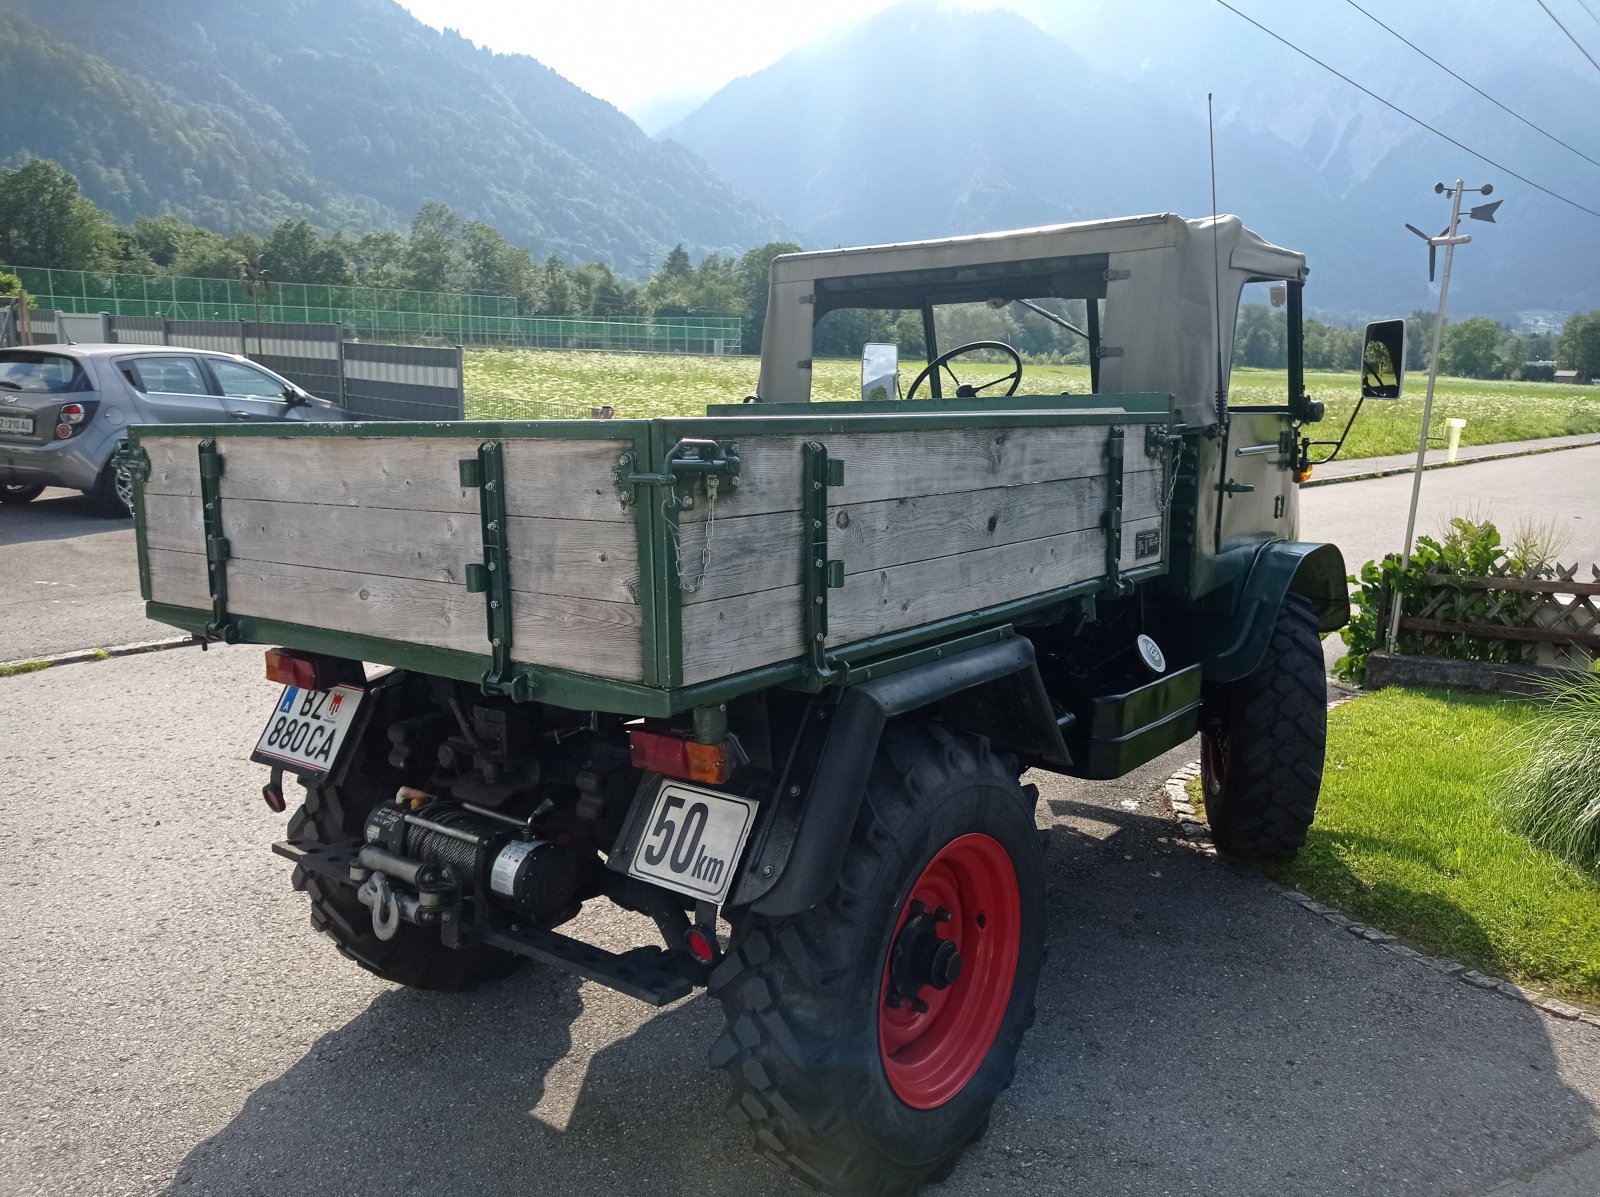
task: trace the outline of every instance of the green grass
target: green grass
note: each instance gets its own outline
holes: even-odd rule
[[[466,415],[475,419],[540,418],[588,418],[595,407],[610,403],[623,418],[702,414],[707,404],[737,402],[756,390],[760,362],[755,358],[484,349],[466,350]],[[1600,395],[1575,394],[1572,388],[1546,383],[1494,383],[1442,378],[1436,392],[1432,435],[1443,438],[1447,417],[1467,419],[1461,443],[1474,446],[1600,430]],[[1344,457],[1367,457],[1414,451],[1425,380],[1414,374],[1406,400],[1366,403],[1347,443]],[[1316,373],[1307,376],[1307,391],[1328,403],[1328,418],[1317,428],[1317,434],[1335,440],[1356,401],[1357,375]],[[813,371],[816,398],[847,399],[859,397],[859,361],[818,360]],[[1087,366],[1026,365],[1023,384],[1029,392],[1088,391]],[[1286,391],[1282,372],[1241,368],[1234,376],[1231,393],[1235,403],[1278,402]],[[903,362],[902,379],[908,386],[917,366]]]
[[[49,668],[52,663],[46,660],[28,660],[14,662],[7,664],[0,664],[0,677],[6,677],[19,675]]]
[[[1540,990],[1592,1002],[1600,1001],[1600,885],[1508,829],[1491,794],[1495,778],[1519,760],[1517,744],[1537,718],[1532,702],[1433,691],[1388,689],[1344,705],[1330,713],[1328,754],[1317,820],[1299,857],[1268,869],[1272,876],[1422,949]]]

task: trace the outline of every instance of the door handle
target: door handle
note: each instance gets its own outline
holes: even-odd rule
[[[247,420],[251,418],[251,413],[242,411],[233,411],[231,414],[233,419],[238,420]]]

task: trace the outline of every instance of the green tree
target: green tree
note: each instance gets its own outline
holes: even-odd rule
[[[411,224],[404,261],[409,284],[413,288],[426,291],[458,290],[464,279],[465,270],[460,241],[463,226],[460,217],[444,203],[433,202],[425,205],[418,211]]]
[[[1286,317],[1263,304],[1245,304],[1240,307],[1236,323],[1234,353],[1234,364],[1240,366],[1263,367],[1276,367],[1284,365],[1286,358]]]
[[[110,264],[116,233],[108,215],[81,194],[76,178],[50,159],[34,158],[14,170],[0,172],[0,261],[22,265],[89,270],[101,269]]]
[[[1484,316],[1474,316],[1446,327],[1441,351],[1440,372],[1462,377],[1475,378],[1497,377],[1500,369],[1499,345],[1505,329],[1500,323]]]
[[[768,300],[768,277],[772,259],[782,254],[800,252],[801,246],[786,242],[772,242],[746,252],[739,260],[734,270],[738,289],[742,295],[742,351],[747,354],[759,354]]]
[[[569,273],[559,257],[553,255],[547,258],[541,270],[543,296],[540,311],[545,314],[562,317],[575,315],[573,287]]]
[[[406,285],[405,262],[407,240],[400,234],[390,229],[365,233],[356,238],[352,246],[351,257],[357,281],[370,286],[400,288]]]
[[[318,284],[341,284],[351,282],[352,269],[343,240],[335,238],[324,240],[307,220],[285,220],[277,226],[267,240],[262,254],[276,281]]]
[[[509,244],[497,229],[485,222],[471,221],[463,226],[461,248],[466,272],[465,285],[469,293],[516,296],[523,312],[539,311],[543,296],[543,276],[527,250]]]
[[[659,274],[670,279],[689,279],[693,272],[692,263],[682,244],[678,243],[667,255]]]
[[[1600,375],[1600,310],[1574,315],[1565,324],[1556,347],[1557,367],[1564,370],[1575,370],[1592,379]]]
[[[1427,370],[1432,349],[1433,333],[1438,318],[1435,311],[1416,309],[1406,319],[1406,370],[1422,371]]]

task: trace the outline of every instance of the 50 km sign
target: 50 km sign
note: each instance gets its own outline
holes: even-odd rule
[[[741,797],[711,791],[669,780],[663,782],[651,807],[628,869],[629,874],[696,898],[720,904],[727,895],[756,813],[757,803]]]

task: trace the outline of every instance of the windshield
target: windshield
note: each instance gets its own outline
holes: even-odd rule
[[[57,393],[90,390],[87,378],[78,362],[70,357],[43,352],[11,350],[0,353],[0,389],[36,393]]]

